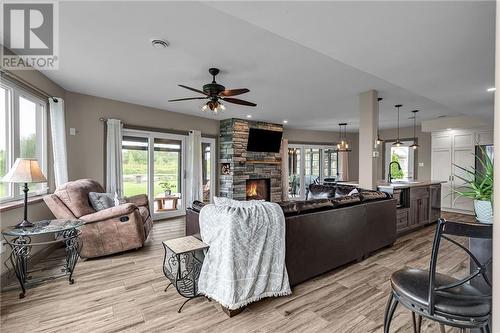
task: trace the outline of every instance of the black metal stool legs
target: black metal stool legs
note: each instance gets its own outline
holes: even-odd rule
[[[420,315],[416,315],[415,312],[412,312],[413,326],[414,333],[420,333],[421,331],[421,326],[422,318]],[[419,317],[416,317],[417,316]]]
[[[391,291],[389,298],[386,308],[386,311],[384,317],[384,333],[389,333],[389,330],[393,315],[399,302],[395,299],[393,294]]]

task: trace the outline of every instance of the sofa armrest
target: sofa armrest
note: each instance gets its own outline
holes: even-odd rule
[[[97,222],[115,218],[118,217],[127,215],[131,213],[135,210],[138,209],[137,206],[131,203],[126,203],[121,205],[102,210],[91,214],[85,215],[79,218],[87,223]]]
[[[137,206],[137,207],[142,206],[148,206],[149,204],[148,196],[145,194],[141,194],[132,196],[128,197],[125,197],[125,201],[128,203],[131,203]]]

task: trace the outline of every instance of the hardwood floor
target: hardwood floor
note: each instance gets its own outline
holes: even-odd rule
[[[2,292],[1,297],[1,331],[6,332],[180,332],[347,332],[382,332],[383,315],[389,291],[389,277],[392,272],[404,267],[428,268],[434,225],[400,238],[393,247],[382,250],[365,260],[328,273],[295,287],[291,296],[266,299],[251,305],[236,317],[228,318],[216,304],[201,298],[190,301],[179,315],[176,311],[184,299],[171,288],[165,294],[164,289],[167,283],[162,271],[163,249],[160,241],[184,235],[184,217],[172,220],[157,222],[145,247],[139,250],[103,258],[78,262],[75,274],[75,285],[69,285],[66,279],[56,279],[28,290],[26,298],[18,299],[18,289]],[[445,242],[439,262],[439,271],[456,276],[463,275],[468,269],[467,257],[455,247]],[[394,319],[391,332],[412,332],[410,312],[399,306]],[[63,251],[57,251],[38,266],[41,270],[61,262]],[[439,332],[437,326],[424,319],[422,332]],[[448,214],[448,218],[458,219],[464,216]],[[459,332],[450,328],[448,332]]]

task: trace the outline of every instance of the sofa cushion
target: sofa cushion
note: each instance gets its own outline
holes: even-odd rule
[[[336,187],[334,186],[311,184],[309,187],[309,189],[307,197],[308,200],[321,199],[325,199],[334,198],[335,196]]]
[[[335,195],[334,197],[336,198],[349,195],[349,193],[355,188],[354,186],[344,185],[338,185],[338,183],[335,187]]]
[[[192,203],[191,207],[194,211],[199,212],[200,212],[202,208],[206,205],[205,203],[197,200],[196,200]]]
[[[353,194],[355,195],[347,196],[341,196],[331,200],[332,203],[335,208],[343,207],[360,203],[361,201],[361,197],[357,194]]]
[[[361,201],[365,202],[368,201],[385,199],[390,198],[390,194],[380,191],[368,191],[364,190],[366,191],[361,191],[359,195],[361,199]]]
[[[94,211],[100,211],[105,209],[110,208],[115,206],[114,194],[110,193],[89,192],[89,195],[88,195],[91,206],[96,210]]]
[[[90,205],[88,194],[91,192],[105,192],[102,187],[97,181],[89,179],[80,179],[82,180],[72,181],[64,184],[55,190],[54,194],[58,196],[61,201],[69,208],[76,218],[86,215],[94,213],[95,209]]]

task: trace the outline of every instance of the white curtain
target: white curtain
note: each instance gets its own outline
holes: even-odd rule
[[[288,176],[289,172],[288,159],[288,139],[284,139],[282,140],[281,149],[281,158],[282,166],[281,170],[282,194],[282,201],[288,201],[289,183]]]
[[[116,193],[120,198],[123,194],[123,187],[122,154],[122,124],[120,120],[116,119],[108,119],[107,122],[106,155],[106,189],[108,193]]]
[[[349,169],[349,153],[347,152],[338,152],[338,154],[339,164],[338,162],[339,168],[338,172],[339,174],[339,180],[341,181],[345,181],[349,180],[348,167]]]
[[[203,201],[202,166],[202,156],[201,135],[201,131],[191,130],[189,133],[188,141],[187,164],[187,179],[186,183],[187,187],[186,191],[187,197],[187,205],[190,206],[194,200]]]
[[[68,181],[67,157],[66,138],[65,113],[64,106],[64,100],[60,98],[50,97],[48,99],[49,103],[50,121],[54,166],[55,184],[57,188]]]

